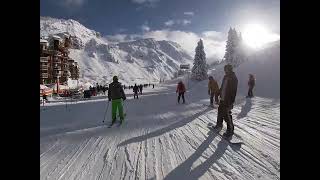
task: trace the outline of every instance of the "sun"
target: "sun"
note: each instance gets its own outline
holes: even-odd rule
[[[259,48],[266,44],[270,42],[276,41],[276,40],[280,39],[280,36],[277,34],[270,33],[265,27],[259,24],[247,24],[243,29],[242,38],[243,36],[243,41],[249,46],[256,49],[257,48]]]

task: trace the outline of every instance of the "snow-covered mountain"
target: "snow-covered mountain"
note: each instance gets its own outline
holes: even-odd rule
[[[48,17],[40,17],[40,35],[43,37],[47,37],[53,35],[63,36],[64,33],[70,34],[73,42],[73,49],[70,49],[70,57],[76,60],[80,66],[80,81],[83,82],[99,83],[110,82],[113,75],[118,75],[121,82],[128,84],[141,83],[158,82],[160,78],[170,79],[179,68],[180,64],[188,63],[192,64],[192,57],[177,43],[170,41],[157,41],[151,38],[147,39],[142,39],[134,41],[115,44],[108,44],[106,39],[102,37],[98,32],[91,30],[74,20],[57,19]]]

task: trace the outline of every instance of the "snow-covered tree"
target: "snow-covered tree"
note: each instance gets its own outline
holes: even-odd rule
[[[203,41],[200,39],[197,46],[195,50],[195,56],[192,71],[191,78],[199,81],[207,79],[207,76],[208,66],[206,62],[206,55],[204,51]]]
[[[227,63],[232,65],[235,67],[236,67],[241,64],[244,60],[245,59],[244,48],[242,37],[241,33],[238,35],[237,31],[233,28],[230,27],[228,34],[228,37],[226,47],[226,52],[224,58],[224,59]]]

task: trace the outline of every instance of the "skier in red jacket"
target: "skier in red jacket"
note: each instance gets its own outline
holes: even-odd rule
[[[185,86],[182,81],[180,81],[177,86],[176,93],[179,93],[178,98],[178,103],[180,103],[180,98],[182,95],[183,103],[184,105],[185,101],[184,95],[185,91],[186,91]]]

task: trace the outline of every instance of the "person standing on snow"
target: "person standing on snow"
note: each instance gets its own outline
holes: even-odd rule
[[[176,93],[180,93],[178,95],[178,102],[180,105],[180,98],[182,95],[183,103],[184,104],[185,104],[185,100],[184,96],[185,90],[186,92],[185,86],[182,81],[179,81],[178,85],[177,86]]]
[[[208,89],[208,93],[210,96],[210,106],[214,107],[213,106],[213,99],[215,96],[215,101],[217,105],[219,101],[218,97],[219,95],[219,88],[218,84],[216,80],[214,80],[213,76],[209,76]]]
[[[249,78],[248,85],[249,86],[248,95],[247,97],[252,98],[253,96],[253,89],[255,85],[255,79],[253,75],[251,74],[249,74]]]
[[[124,120],[123,105],[123,101],[126,100],[126,97],[123,89],[121,83],[118,82],[118,77],[116,76],[113,77],[113,82],[109,85],[108,96],[109,101],[113,100],[112,101],[112,121],[111,125],[113,125],[114,124],[116,120],[116,116],[117,110],[118,110],[120,118],[120,122],[121,124]]]
[[[138,93],[139,89],[137,85],[135,83],[135,86],[133,88],[134,95],[134,99],[136,99],[136,96],[138,100]]]
[[[232,114],[231,109],[233,109],[233,105],[235,101],[236,94],[237,92],[238,80],[234,72],[233,73],[233,69],[232,65],[228,65],[230,64],[224,66],[225,75],[223,79],[219,94],[220,94],[220,101],[218,109],[217,122],[215,129],[220,130],[222,129],[223,125],[223,119],[227,124],[227,130],[224,136],[229,137],[233,136],[234,131],[234,127],[231,112]]]
[[[140,93],[142,96],[143,85],[141,83],[139,87]]]

